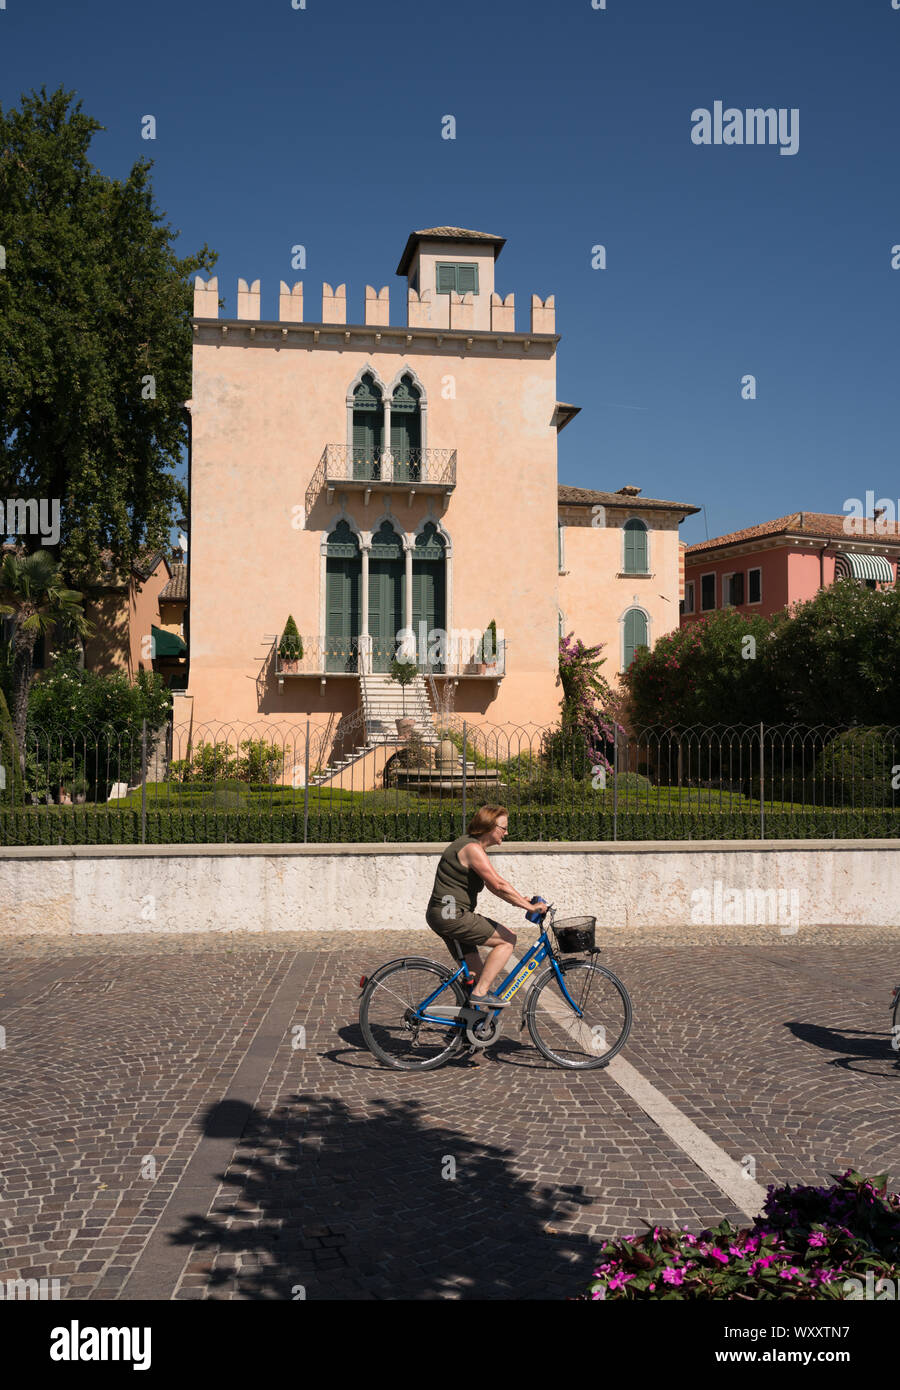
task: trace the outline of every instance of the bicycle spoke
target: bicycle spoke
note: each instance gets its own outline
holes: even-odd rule
[[[451,1024],[418,1020],[414,1016],[424,1001],[443,985],[439,998],[444,1005],[458,1005],[461,1000],[448,972],[435,964],[424,961],[411,962],[403,960],[374,983],[361,1002],[360,1020],[367,1045],[379,1059],[389,1065],[409,1069],[418,1069],[438,1065],[458,1049],[461,1043],[461,1030]]]
[[[596,1066],[612,1057],[622,1046],[627,1037],[631,1021],[631,1006],[626,991],[609,971],[584,961],[566,961],[563,968],[566,990],[577,1009],[577,1013],[558,989],[555,973],[549,971],[536,986],[529,1005],[528,1024],[534,1043],[549,1059],[562,1066],[587,1068]]]

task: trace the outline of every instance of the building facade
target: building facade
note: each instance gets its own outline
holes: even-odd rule
[[[617,671],[640,640],[652,641],[678,623],[679,573],[678,521],[694,508],[639,497],[640,488],[598,494],[558,485],[557,437],[579,409],[557,399],[555,299],[532,296],[527,322],[517,324],[514,295],[496,292],[495,273],[504,238],[441,226],[410,234],[396,272],[401,279],[401,322],[392,324],[389,289],[366,286],[362,319],[349,317],[346,285],[324,285],[318,317],[306,318],[302,284],[280,286],[277,318],[262,316],[260,281],[239,281],[236,318],[219,318],[218,281],[196,281],[189,493],[190,672],[187,689],[176,702],[176,729],[196,731],[211,724],[319,725],[353,713],[399,653],[413,656],[430,678],[430,695],[473,721],[550,724],[559,716],[558,641],[561,630],[606,643]],[[278,654],[289,617],[300,632],[301,650]],[[498,650],[484,652],[481,638],[494,624]]]
[[[851,577],[874,588],[890,586],[896,582],[900,540],[898,524],[879,515],[856,519],[838,515],[803,512],[796,513],[685,548],[685,586],[680,624],[687,625],[719,609],[730,606],[767,616],[795,603],[805,601],[840,577]]]

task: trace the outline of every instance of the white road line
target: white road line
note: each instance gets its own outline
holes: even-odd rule
[[[761,1213],[767,1194],[763,1187],[747,1176],[745,1169],[730,1156],[628,1062],[618,1054],[603,1070],[654,1122],[730,1199],[739,1210],[752,1219]],[[572,1018],[571,1011],[559,995],[546,989],[542,992],[541,1004],[570,1035],[584,1047],[584,1023]],[[511,956],[509,968],[513,970],[519,961]]]

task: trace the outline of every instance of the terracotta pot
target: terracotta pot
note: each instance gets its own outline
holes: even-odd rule
[[[295,673],[298,671],[299,661],[296,659],[282,659],[281,664],[281,671],[284,673]]]

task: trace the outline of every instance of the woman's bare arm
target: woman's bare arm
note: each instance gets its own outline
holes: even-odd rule
[[[481,876],[487,889],[495,895],[514,906],[531,912],[535,906],[525,898],[506,880],[493,867],[483,847],[477,844],[470,844],[459,851],[458,858],[464,866],[472,869]]]

